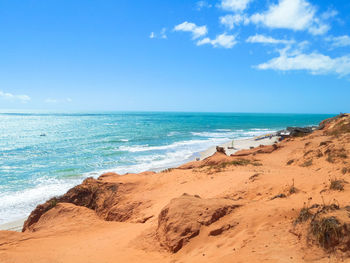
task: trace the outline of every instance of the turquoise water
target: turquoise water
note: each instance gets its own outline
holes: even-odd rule
[[[233,138],[246,138],[282,129],[288,126],[301,126],[314,125],[332,115],[270,114],[207,113],[142,113],[138,112],[124,113],[113,113],[48,114],[36,113],[0,113],[0,223],[4,223],[27,216],[36,205],[55,195],[60,195],[89,176],[96,177],[105,171],[114,171],[119,173],[138,172],[149,170],[159,170],[178,165],[194,158],[202,151],[210,147],[227,141]]]

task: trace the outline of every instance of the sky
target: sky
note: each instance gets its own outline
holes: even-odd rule
[[[0,111],[28,110],[71,111],[182,111],[207,112],[331,113],[350,112],[350,2],[346,0],[328,1],[322,0],[215,0],[192,1],[188,0],[132,0],[0,0]]]

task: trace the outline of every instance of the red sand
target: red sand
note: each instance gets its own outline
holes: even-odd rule
[[[324,129],[304,137],[289,139],[278,144],[277,149],[247,151],[239,156],[228,156],[218,153],[202,161],[187,164],[180,168],[158,173],[147,173],[123,175],[109,174],[101,176],[98,180],[90,179],[83,184],[74,188],[63,197],[47,203],[35,210],[25,224],[25,232],[0,231],[0,263],[51,262],[97,262],[101,263],[120,262],[313,262],[350,262],[347,229],[348,220],[346,206],[350,205],[350,185],[343,181],[344,191],[330,189],[331,179],[350,181],[350,133],[347,129],[350,119],[348,115],[326,123]],[[332,214],[345,224],[340,237],[332,243],[332,247],[324,248],[319,238],[311,233],[311,220],[327,216]],[[294,223],[303,207],[308,207],[318,203],[322,209],[314,217],[298,224]],[[327,210],[330,204],[336,204],[334,209]]]

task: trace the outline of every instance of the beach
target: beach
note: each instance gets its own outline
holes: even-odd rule
[[[248,149],[257,147],[261,145],[272,145],[276,143],[278,143],[280,136],[278,136],[274,134],[265,134],[267,135],[262,135],[258,137],[248,138],[249,139],[233,140],[217,146],[224,148],[225,151],[227,155],[231,155],[241,150],[246,150]],[[216,152],[216,146],[214,146],[207,149],[207,150],[200,153],[200,159],[202,160],[211,156]],[[261,140],[260,137],[265,137]]]
[[[319,129],[311,133],[288,138],[274,145],[262,146],[237,152],[232,157],[218,151],[204,160],[189,162],[179,167],[158,172],[146,172],[121,175],[111,172],[103,174],[96,179],[89,178],[60,197],[48,200],[33,210],[24,225],[23,233],[12,231],[0,231],[0,261],[8,263],[27,262],[70,262],[75,263],[98,262],[105,263],[117,261],[140,262],[292,262],[348,262],[349,256],[346,244],[350,237],[346,227],[350,223],[348,215],[348,198],[350,189],[347,183],[350,172],[349,160],[350,152],[350,115],[340,115],[321,124]],[[337,232],[313,228],[328,219]],[[331,239],[319,240],[318,235],[329,235]]]
[[[103,173],[114,172],[119,174],[136,173],[147,171],[161,171],[168,168],[176,167],[200,157],[200,153],[211,148],[204,157],[211,155],[215,147],[234,140],[236,144],[242,140],[278,131],[289,126],[300,126],[315,125],[332,115],[306,114],[255,114],[233,113],[203,113],[135,112],[125,113],[121,112],[103,113],[58,113],[60,114],[31,112],[26,114],[16,113],[0,113],[0,225],[27,217],[37,205],[54,196],[60,196],[76,185],[80,184],[85,178],[92,177],[96,178]],[[235,151],[227,150],[229,155]],[[259,141],[258,143],[264,144],[268,142]],[[237,144],[236,148],[243,148]]]
[[[27,218],[23,218],[23,219],[18,220],[3,224],[0,225],[0,230],[16,231],[21,232],[22,230],[23,224],[26,219]]]
[[[350,237],[346,227],[350,222],[348,215],[348,198],[350,189],[347,183],[350,172],[349,160],[350,152],[350,115],[341,115],[323,122],[314,132],[284,139],[276,144],[241,150],[230,156],[220,151],[205,159],[187,163],[179,167],[158,172],[131,173],[122,175],[111,172],[103,174],[96,179],[89,178],[60,197],[50,199],[34,209],[24,224],[24,232],[0,231],[0,261],[8,263],[23,262],[70,262],[75,263],[98,262],[105,263],[117,261],[126,262],[221,262],[349,262],[348,241]],[[338,232],[329,232],[323,228],[314,227],[327,222]],[[325,235],[330,239],[319,239]]]
[[[262,135],[258,137],[254,137],[246,139],[234,140],[234,150],[231,147],[233,143],[231,141],[211,147],[204,151],[199,153],[200,155],[200,161],[211,156],[216,152],[216,146],[223,147],[225,150],[227,155],[233,154],[241,150],[247,150],[251,148],[257,147],[261,145],[266,145],[264,146],[271,145],[277,143],[280,137],[273,134],[272,135],[268,134],[268,136]],[[13,221],[0,225],[0,230],[22,231],[23,224],[26,219],[27,218],[23,218],[18,220]],[[264,137],[263,140],[259,138]],[[160,170],[162,169],[157,169]]]

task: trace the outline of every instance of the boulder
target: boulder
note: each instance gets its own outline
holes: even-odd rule
[[[226,154],[225,148],[224,147],[216,146],[216,151],[222,153]]]
[[[194,196],[185,194],[180,197],[171,200],[169,204],[164,207],[159,214],[158,221],[157,236],[162,246],[169,250],[170,252],[175,253],[180,250],[183,246],[200,233],[201,227],[210,225],[224,216],[230,213],[239,206],[236,202],[228,199],[221,199],[217,198],[211,199],[202,199],[198,196]]]
[[[290,134],[290,137],[295,137],[304,136],[311,133],[318,128],[313,126],[311,127],[287,127],[286,131],[287,130]]]

